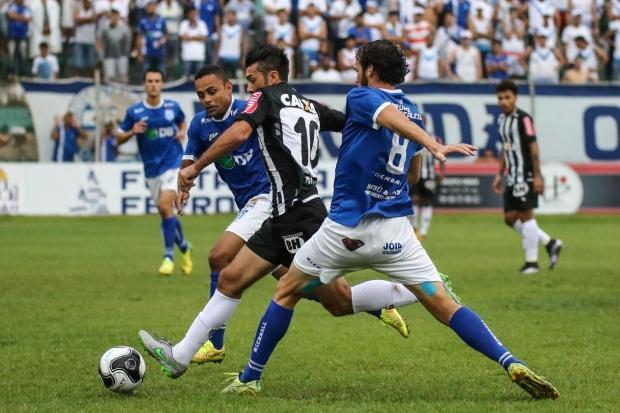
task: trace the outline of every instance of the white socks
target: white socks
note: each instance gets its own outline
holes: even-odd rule
[[[194,355],[209,338],[209,331],[218,329],[225,325],[236,309],[239,304],[240,300],[227,297],[216,290],[204,309],[200,312],[181,341],[173,347],[173,355],[175,360],[181,364],[188,365]]]
[[[522,230],[523,224],[521,220],[516,220],[513,225],[512,227],[521,237],[522,235]]]
[[[374,311],[390,307],[391,306],[399,307],[412,304],[418,301],[417,297],[408,289],[404,285],[382,280],[371,280],[351,287],[352,303],[353,312],[356,313],[368,311]]]
[[[530,263],[538,261],[538,227],[535,220],[533,219],[527,221],[522,224],[522,245],[525,252],[525,261]]]
[[[530,220],[536,223],[538,238],[538,242],[539,241],[541,245],[545,246],[550,242],[551,238],[548,234],[539,227],[538,228],[537,223],[534,218],[533,220]],[[523,236],[522,231],[523,226],[523,222],[520,220],[515,221],[515,222],[512,227],[519,235]]]
[[[432,217],[433,213],[433,206],[425,206],[420,208],[420,235],[427,236],[429,230]]]

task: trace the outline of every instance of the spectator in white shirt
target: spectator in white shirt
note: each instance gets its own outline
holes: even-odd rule
[[[295,77],[294,66],[295,57],[294,53],[294,49],[297,45],[297,36],[295,26],[289,22],[289,12],[285,9],[281,9],[277,11],[277,16],[278,20],[269,33],[268,40],[271,44],[274,44],[283,49],[289,60],[289,78],[291,79]]]
[[[284,9],[289,16],[291,12],[291,0],[263,0],[264,16],[265,28],[267,32],[271,32],[276,24],[278,24],[278,11]]]
[[[304,78],[310,76],[310,65],[318,60],[318,54],[321,47],[321,43],[327,40],[327,27],[314,4],[310,3],[306,10],[306,14],[299,19],[298,26],[299,37],[301,42],[299,46],[302,56],[302,69]]]
[[[598,31],[598,20],[596,11],[597,1],[595,0],[568,0],[568,6],[569,12],[573,13],[577,11],[581,13],[582,19],[582,23],[587,27],[592,30]]]
[[[364,13],[364,21],[365,25],[371,29],[371,38],[373,41],[381,38],[382,31],[385,23],[385,19],[383,15],[379,11],[377,1],[371,0],[366,3],[366,13]]]
[[[187,19],[182,21],[179,28],[179,34],[181,41],[181,58],[183,62],[183,70],[184,76],[189,77],[196,73],[203,64],[206,52],[206,43],[209,34],[206,23],[198,17],[198,11],[194,8],[190,8],[187,13]]]
[[[575,39],[575,44],[577,48],[577,55],[575,58],[579,57],[582,61],[582,67],[590,72],[589,80],[598,81],[599,77],[598,73],[599,69],[599,65],[603,65],[607,63],[607,55],[597,44],[591,44],[587,38],[583,36],[577,36]]]
[[[529,2],[528,13],[529,33],[532,34],[538,33],[539,29],[543,26],[543,16],[546,14],[555,17],[556,9],[554,5],[551,0],[533,0]]]
[[[389,11],[388,20],[385,24],[383,30],[383,37],[396,43],[401,43],[405,41],[404,32],[402,24],[400,23],[398,11]]]
[[[161,0],[157,6],[156,13],[164,19],[166,23],[166,27],[168,34],[166,45],[166,58],[168,62],[173,64],[177,61],[179,52],[179,25],[183,17],[183,9],[176,0]]]
[[[246,38],[242,27],[237,20],[235,11],[230,9],[225,12],[225,22],[220,26],[218,34],[218,43],[217,47],[219,60],[219,64],[229,77],[236,78],[237,72],[240,68],[243,55],[245,50]]]
[[[548,40],[545,31],[540,31],[534,36],[535,43],[533,48],[528,48],[526,55],[529,59],[529,78],[536,83],[559,83],[559,70],[564,62],[563,58],[557,49],[549,47]]]
[[[337,35],[338,41],[336,48],[338,49],[344,44],[345,40],[348,36],[348,30],[352,27],[355,16],[362,12],[362,8],[357,0],[334,0],[331,4],[329,10],[329,21],[334,31]]]
[[[568,62],[572,62],[575,58],[577,54],[577,47],[574,40],[579,36],[582,36],[591,42],[591,30],[586,26],[582,24],[582,14],[579,10],[575,10],[572,14],[571,24],[564,29],[561,40],[564,48],[564,57]]]
[[[341,49],[338,53],[338,67],[343,81],[351,83],[355,83],[357,78],[355,68],[356,57],[356,38],[350,35],[345,41],[345,47]]]
[[[318,67],[312,72],[311,76],[311,80],[315,82],[336,83],[342,82],[342,78],[340,73],[333,67],[333,63],[328,55],[323,55],[321,59]]]
[[[434,43],[433,35],[427,39],[427,42],[425,46],[419,50],[416,62],[416,68],[414,76],[414,79],[418,79],[426,81],[433,81],[440,78],[441,73],[445,71],[445,66],[440,57],[439,48]]]
[[[97,17],[94,9],[91,0],[83,0],[81,5],[74,11],[75,33],[74,56],[74,65],[77,76],[92,76],[92,72],[96,64],[96,23]]]
[[[246,32],[249,26],[252,16],[255,10],[255,5],[253,1],[249,0],[229,0],[225,7],[225,11],[233,10],[236,14],[236,18],[238,22]]]
[[[617,81],[620,80],[620,3],[619,6],[619,10],[618,17],[610,22],[609,26],[609,30],[606,34],[606,36],[609,40],[613,42],[614,47],[613,62],[613,70],[612,79]]]
[[[448,71],[452,79],[467,82],[474,82],[480,80],[482,77],[482,71],[480,54],[477,48],[472,43],[472,33],[468,31],[463,31],[461,34],[461,43],[453,52],[450,58],[450,65],[448,65]],[[450,67],[453,63],[455,67],[454,73]]]
[[[39,54],[34,59],[32,69],[32,73],[36,78],[49,80],[56,79],[59,71],[58,61],[55,55],[49,53],[49,47],[47,43],[43,42],[39,45]]]
[[[474,41],[476,46],[481,53],[483,57],[491,50],[491,41],[493,37],[493,11],[492,7],[482,0],[474,1],[473,8],[473,12],[470,12],[468,24],[469,30],[472,32]]]
[[[549,12],[545,12],[543,15],[543,19],[542,26],[537,29],[536,33],[540,33],[545,35],[546,40],[548,48],[552,49],[556,48],[557,42],[557,31],[554,20],[553,15]]]
[[[298,9],[300,16],[306,15],[308,10],[309,5],[313,4],[321,16],[327,12],[327,0],[299,0],[298,5]]]

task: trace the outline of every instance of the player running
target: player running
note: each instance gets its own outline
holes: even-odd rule
[[[510,80],[504,80],[497,85],[496,89],[498,102],[501,112],[498,123],[503,155],[500,159],[500,165],[499,170],[493,181],[493,189],[498,193],[502,192],[502,180],[505,170],[508,169],[507,184],[503,194],[504,202],[504,221],[506,225],[514,229],[522,237],[522,245],[525,252],[525,263],[518,272],[522,274],[533,274],[539,272],[538,257],[538,242],[544,246],[549,256],[549,268],[553,269],[558,261],[563,245],[561,240],[552,238],[539,227],[534,217],[533,209],[538,206],[538,196],[543,194],[544,188],[540,167],[539,153],[533,121],[530,115],[516,106],[518,91],[516,84]]]
[[[219,238],[209,255],[209,263],[211,272],[210,297],[214,295],[218,282],[219,274],[233,259],[249,239],[269,217],[271,212],[271,202],[270,183],[266,173],[257,135],[253,133],[242,145],[215,161],[215,165],[222,179],[226,182],[234,196],[240,212]],[[195,77],[196,94],[206,110],[195,115],[190,123],[188,131],[188,142],[183,159],[183,168],[187,167],[199,159],[202,155],[235,120],[236,115],[247,106],[244,100],[234,99],[232,95],[232,84],[219,66],[208,65],[201,68]],[[224,336],[224,328],[211,331],[208,340],[193,357],[192,361],[200,364],[206,362],[221,362],[225,357]],[[385,309],[375,312],[384,323],[394,327],[404,336],[408,335],[407,325],[396,309]],[[353,299],[357,299],[358,307],[365,305],[363,297],[359,298],[360,293],[366,295],[371,290],[393,288],[390,284],[382,280],[359,284],[353,288],[351,294]],[[408,304],[407,300],[394,300],[399,306]],[[286,271],[285,267],[277,271],[282,276]]]
[[[140,155],[143,162],[146,181],[153,201],[157,206],[161,219],[161,228],[164,244],[164,257],[159,269],[160,274],[168,276],[174,272],[174,244],[178,246],[182,254],[182,272],[189,275],[192,271],[191,244],[184,239],[181,224],[174,214],[173,205],[176,194],[176,179],[179,169],[183,152],[181,143],[185,135],[185,116],[177,102],[162,97],[163,73],[157,69],[148,69],[143,75],[146,97],[143,101],[133,104],[127,109],[125,117],[115,134],[119,145],[129,140],[132,136],[136,136]]]
[[[271,45],[264,45],[250,51],[246,58],[246,75],[251,95],[244,110],[195,162],[183,169],[179,175],[179,194],[176,207],[180,209],[189,196],[189,190],[202,169],[252,139],[255,130],[258,135],[268,178],[271,184],[271,218],[264,222],[241,248],[232,261],[220,273],[216,290],[202,312],[198,314],[182,341],[175,345],[164,339],[155,337],[145,331],[140,331],[140,338],[146,349],[161,365],[163,372],[174,378],[181,376],[197,351],[207,340],[211,330],[217,330],[224,326],[238,306],[244,290],[279,266],[289,267],[295,252],[316,231],[327,214],[316,187],[316,167],[318,160],[318,133],[322,130],[342,130],[345,115],[305,98],[288,85],[288,60],[283,50]],[[374,315],[395,328],[404,336],[409,335],[406,324],[396,309],[386,310],[392,306],[397,307],[415,302],[417,298],[403,286],[380,280],[369,281],[352,288],[342,279],[314,292],[314,296],[334,315],[340,316],[364,311]],[[195,84],[198,90],[208,90],[204,80]]]
[[[407,218],[413,211],[407,194],[406,175],[412,155],[424,146],[440,161],[444,161],[446,154],[456,152],[473,156],[476,148],[467,144],[441,145],[423,130],[421,118],[415,105],[395,85],[403,82],[407,69],[406,59],[401,49],[388,40],[378,40],[362,46],[357,53],[356,70],[360,86],[348,93],[346,105],[347,118],[338,161],[330,214],[318,231],[299,249],[287,274],[279,280],[275,296],[262,319],[245,369],[223,391],[227,393],[256,393],[260,391],[260,376],[273,350],[288,328],[301,292],[318,291],[349,272],[365,268],[372,268],[407,286],[437,319],[448,326],[471,347],[484,354],[506,369],[511,379],[535,398],[556,398],[560,395],[551,384],[531,371],[524,363],[514,357],[496,338],[476,313],[452,300],[442,287],[437,269],[408,225]]]

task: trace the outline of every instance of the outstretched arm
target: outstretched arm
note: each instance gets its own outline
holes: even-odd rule
[[[401,136],[405,138],[416,142],[427,148],[439,161],[444,162],[446,159],[445,155],[452,153],[460,153],[472,156],[476,153],[477,149],[475,146],[467,144],[447,145],[441,144],[434,139],[422,128],[408,118],[393,105],[387,105],[380,113],[376,120],[377,124],[385,127],[397,133]]]

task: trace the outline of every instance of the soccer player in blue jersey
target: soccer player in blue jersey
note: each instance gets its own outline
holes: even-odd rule
[[[275,296],[260,323],[247,366],[223,392],[256,394],[260,389],[260,376],[272,352],[290,324],[294,308],[302,293],[332,282],[349,272],[364,268],[372,268],[405,285],[415,294],[436,319],[448,326],[469,346],[487,356],[506,369],[511,379],[535,398],[556,398],[560,395],[551,384],[533,372],[505,348],[476,313],[454,301],[442,287],[438,271],[409,226],[406,218],[413,213],[405,176],[413,155],[425,146],[439,161],[445,161],[445,155],[453,152],[474,155],[476,148],[467,144],[441,145],[426,133],[416,106],[394,85],[401,84],[407,71],[406,59],[401,49],[388,40],[378,40],[362,46],[357,53],[356,70],[360,86],[347,94],[346,109],[347,117],[338,161],[330,214],[319,229],[297,252],[288,273],[279,280]]]
[[[174,244],[178,246],[182,254],[182,270],[184,274],[190,274],[193,267],[191,256],[191,245],[185,240],[181,225],[173,210],[173,203],[176,196],[177,176],[181,163],[183,152],[181,141],[185,138],[185,116],[178,103],[162,97],[163,73],[158,69],[150,68],[143,75],[146,96],[144,100],[132,105],[127,109],[125,117],[115,134],[119,145],[129,140],[132,136],[136,136],[140,155],[144,164],[145,179],[153,200],[161,216],[161,228],[164,244],[164,257],[158,273],[168,276],[174,272]]]
[[[226,267],[271,214],[271,186],[264,167],[262,154],[257,136],[254,132],[250,137],[234,150],[215,161],[215,165],[221,177],[229,186],[240,212],[219,238],[209,255],[211,274],[210,297],[216,293],[221,271]],[[195,76],[196,94],[206,110],[196,114],[190,123],[188,134],[188,142],[183,159],[183,168],[188,167],[202,156],[235,121],[236,116],[246,108],[246,101],[232,98],[232,84],[221,67],[214,65],[205,65]],[[415,301],[415,297],[402,287],[382,280],[374,280],[354,286],[350,290],[351,300],[355,302],[355,312],[369,310],[387,324],[395,328],[403,335],[408,335],[407,326],[396,309],[381,309],[381,305],[406,305]],[[193,357],[192,361],[198,363],[222,361],[225,355],[224,328],[210,330],[209,339]],[[321,302],[335,315],[341,315],[339,302],[349,300],[347,294],[329,296]],[[223,292],[240,283],[237,278],[232,279],[223,275]],[[345,280],[341,279],[335,285],[337,292],[344,292],[349,288]],[[278,277],[286,273],[286,268],[280,267],[274,276]],[[382,300],[381,296],[389,296]]]

